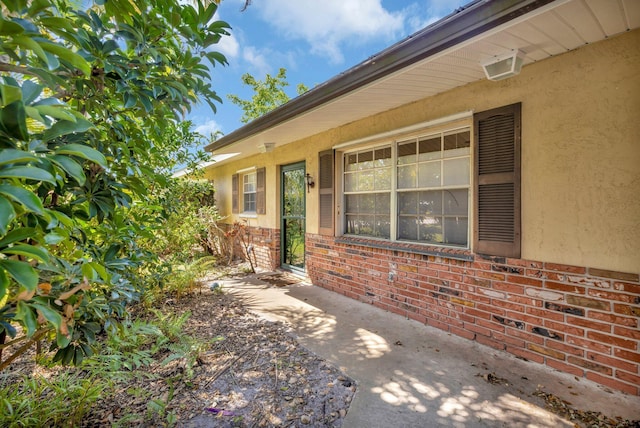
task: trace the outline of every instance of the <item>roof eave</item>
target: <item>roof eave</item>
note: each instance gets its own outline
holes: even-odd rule
[[[206,146],[205,150],[212,152],[224,148],[298,116],[359,88],[470,39],[476,36],[555,1],[556,0],[477,0],[431,25],[324,83],[212,143]]]

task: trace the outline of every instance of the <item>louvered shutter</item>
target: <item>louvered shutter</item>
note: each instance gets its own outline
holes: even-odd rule
[[[328,150],[319,153],[319,177],[318,181],[319,191],[319,234],[334,236],[334,155],[333,150]]]
[[[232,213],[237,214],[239,211],[239,175],[237,174],[233,174],[232,177]]]
[[[266,185],[265,183],[266,179],[266,175],[265,168],[264,167],[256,169],[256,214],[266,214]]]
[[[475,148],[475,190],[474,251],[481,254],[520,258],[520,240],[521,236],[520,213],[520,156],[521,134],[521,104],[519,103],[479,113],[474,115]]]

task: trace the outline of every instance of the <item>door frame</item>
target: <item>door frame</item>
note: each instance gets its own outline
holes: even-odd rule
[[[300,271],[304,272],[306,268],[306,194],[304,182],[302,187],[303,199],[303,225],[304,229],[303,238],[303,242],[305,246],[305,250],[303,253],[302,267],[291,265],[285,263],[286,255],[286,242],[284,198],[285,193],[284,190],[285,183],[284,176],[285,172],[302,169],[303,178],[306,173],[306,161],[304,160],[280,166],[280,199],[279,203],[280,209],[280,267],[285,270]]]

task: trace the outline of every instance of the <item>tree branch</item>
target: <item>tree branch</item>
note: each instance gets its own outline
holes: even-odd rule
[[[0,72],[9,72],[34,76],[38,77],[38,74],[26,67],[10,64],[3,62],[0,61]]]
[[[31,346],[47,333],[54,329],[49,327],[45,327],[35,332],[34,334],[27,343],[23,345],[18,349],[4,361],[0,362],[0,371],[4,370],[11,362],[27,351],[30,346]],[[13,342],[16,343],[15,339]]]

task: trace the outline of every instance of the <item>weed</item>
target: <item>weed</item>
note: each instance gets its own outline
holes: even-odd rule
[[[101,398],[107,386],[93,377],[83,378],[71,373],[63,373],[52,380],[48,380],[41,377],[23,377],[17,382],[13,381],[8,384],[0,383],[0,425],[6,427],[31,426],[76,426],[90,410],[92,405]]]

